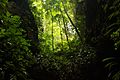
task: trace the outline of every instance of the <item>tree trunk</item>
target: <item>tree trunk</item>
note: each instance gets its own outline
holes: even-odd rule
[[[85,1],[86,7],[86,37],[85,35],[86,39],[86,43],[90,45],[95,48],[96,52],[97,59],[95,60],[97,60],[95,65],[91,65],[93,66],[97,66],[93,69],[91,70],[95,70],[91,73],[93,77],[89,80],[106,80],[107,76],[107,74],[104,67],[105,66],[102,61],[105,58],[112,56],[115,51],[114,50],[114,44],[113,40],[110,39],[110,35],[106,36],[104,36],[104,32],[103,34],[102,29],[105,29],[106,27],[105,23],[104,25],[105,21],[106,15],[103,11],[100,4],[96,1],[98,0],[87,0]],[[94,71],[96,74],[98,75],[94,75]]]

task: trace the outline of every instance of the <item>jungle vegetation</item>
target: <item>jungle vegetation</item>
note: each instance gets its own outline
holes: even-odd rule
[[[120,80],[120,0],[0,0],[0,80]]]

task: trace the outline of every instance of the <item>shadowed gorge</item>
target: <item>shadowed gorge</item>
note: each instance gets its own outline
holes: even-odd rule
[[[0,0],[0,80],[120,80],[120,0],[63,0]]]

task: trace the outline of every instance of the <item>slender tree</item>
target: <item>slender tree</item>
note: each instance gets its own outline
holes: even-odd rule
[[[65,14],[66,14],[70,22],[74,28],[82,44],[83,41],[81,37],[81,35],[78,29],[73,22],[68,13],[65,7],[64,2],[62,2]]]
[[[54,32],[54,30],[53,26],[54,28],[53,23],[53,15],[51,10],[50,9],[51,15],[52,23],[51,21],[52,25],[51,33],[52,35],[52,47],[54,53],[54,34],[53,36]]]
[[[62,48],[61,46],[61,51],[63,51],[63,38],[62,29],[60,23],[60,19],[58,17],[58,26],[60,27],[60,31],[61,41]]]

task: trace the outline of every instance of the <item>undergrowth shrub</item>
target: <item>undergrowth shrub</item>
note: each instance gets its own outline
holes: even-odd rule
[[[40,59],[38,63],[34,65],[30,68],[31,70],[31,72],[29,72],[33,79],[38,80],[80,80],[78,79],[82,80],[86,80],[88,79],[92,71],[91,69],[94,69],[91,67],[95,65],[92,65],[96,63],[95,58],[95,53],[94,49],[87,46],[85,47],[84,48],[82,47],[81,49],[77,50],[71,52],[71,51],[62,52],[58,52],[58,55],[57,53],[53,54],[44,54],[44,53],[40,55]],[[91,72],[89,72],[90,70]],[[88,75],[89,73],[89,76]]]
[[[18,16],[13,16],[7,11],[6,10],[4,5],[2,9],[3,12],[4,10],[4,12],[3,14],[0,9],[0,14],[1,12],[0,17],[1,22],[0,27],[0,80],[28,80],[28,75],[26,71],[26,67],[27,67],[34,63],[34,57],[33,59],[32,54],[30,50],[29,49],[30,43],[29,45],[29,40],[26,39],[25,36],[21,35],[25,32],[20,26],[21,24],[20,17]]]

